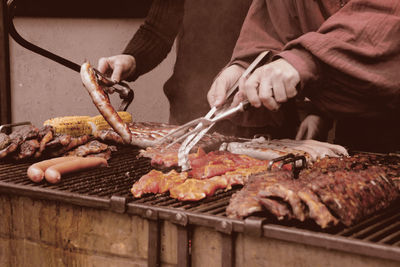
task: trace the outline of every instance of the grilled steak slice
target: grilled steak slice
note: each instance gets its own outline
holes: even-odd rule
[[[23,141],[31,139],[37,138],[39,133],[39,129],[32,125],[27,125],[29,126],[24,126],[13,132],[9,135],[10,138],[12,142],[17,143],[18,145],[22,143]]]
[[[96,140],[94,140],[79,146],[71,151],[67,152],[66,155],[69,156],[77,156],[82,157],[86,156],[90,154],[94,154],[102,152],[108,149],[109,146]]]
[[[39,130],[39,134],[38,134],[40,142],[39,147],[40,148],[36,151],[35,156],[37,158],[41,156],[46,147],[46,144],[52,140],[54,135],[54,130],[52,126],[46,125]]]
[[[228,182],[226,177],[221,176],[218,176],[203,180],[193,179],[187,179],[185,182],[170,189],[170,195],[172,198],[176,198],[182,201],[197,201],[205,198],[205,197],[213,195],[217,189],[223,189],[228,186]]]
[[[56,135],[55,138],[47,143],[46,144],[46,148],[53,149],[59,149],[60,147],[67,146],[71,141],[71,136],[67,134],[63,134],[61,135]]]
[[[166,174],[156,170],[153,170],[148,173],[140,178],[137,182],[135,182],[131,189],[132,194],[137,198],[141,197],[144,194],[149,193],[153,193],[155,194],[160,193],[164,193],[176,186],[183,183],[187,177],[187,172],[179,173],[173,170]]]
[[[1,150],[0,151],[0,159],[2,159],[6,157],[17,150],[18,146],[16,143],[12,143],[10,144],[5,148]]]
[[[34,155],[37,150],[39,149],[40,145],[38,141],[39,140],[33,139],[31,140],[27,140],[22,143],[19,148],[19,152],[16,156],[15,158],[18,160],[19,158],[19,160],[28,158]]]
[[[6,134],[2,133],[0,133],[0,150],[2,150],[8,146],[11,142],[11,141],[10,137]]]
[[[50,155],[54,157],[56,157],[62,155],[67,152],[77,147],[78,146],[85,144],[89,141],[89,137],[88,135],[85,135],[77,137],[72,137],[70,138],[70,142],[65,146],[64,146],[57,150],[51,151]]]

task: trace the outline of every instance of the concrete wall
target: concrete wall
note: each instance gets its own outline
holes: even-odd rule
[[[10,38],[11,78],[12,102],[12,118],[13,122],[28,120],[39,127],[46,119],[58,116],[77,115],[95,115],[99,114],[81,83],[79,74],[59,64],[22,47]],[[121,52],[141,23],[141,19],[70,19],[48,18],[15,18],[15,24],[17,29],[24,38],[39,46],[79,64],[88,59],[95,66],[99,58],[103,56],[111,56]],[[143,76],[134,83],[129,83],[135,92],[135,98],[128,111],[132,113],[134,121],[147,121],[168,122],[168,102],[162,91],[162,86],[171,74],[175,59],[175,47],[165,61],[150,73]],[[119,95],[111,95],[115,108],[119,105]]]

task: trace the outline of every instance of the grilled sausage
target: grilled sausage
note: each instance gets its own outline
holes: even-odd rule
[[[61,176],[64,174],[88,169],[98,167],[108,166],[107,161],[103,158],[96,157],[82,158],[77,159],[63,162],[53,165],[46,169],[45,174],[45,178],[48,182],[53,183],[57,183],[61,180]]]
[[[35,182],[39,182],[43,180],[46,169],[53,165],[68,161],[79,159],[79,157],[72,156],[74,157],[60,157],[42,161],[31,165],[28,169],[27,171],[27,175],[31,181]]]
[[[103,89],[99,84],[96,77],[93,69],[87,61],[86,63],[82,64],[80,73],[83,84],[89,93],[91,97],[93,102],[97,108],[104,118],[117,133],[122,137],[123,141],[127,144],[131,144],[132,138],[131,132],[128,127],[123,121],[111,104],[109,98],[106,94]]]

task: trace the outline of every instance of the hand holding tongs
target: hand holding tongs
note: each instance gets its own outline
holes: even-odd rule
[[[156,143],[161,144],[173,137],[177,137],[172,143],[167,146],[167,148],[180,141],[185,139],[180,148],[178,154],[179,164],[182,168],[182,170],[186,170],[190,168],[188,160],[188,155],[190,151],[199,140],[219,121],[227,118],[239,111],[242,111],[250,105],[248,101],[244,100],[237,107],[230,107],[228,101],[221,108],[214,107],[203,117],[191,121],[179,127],[161,139]],[[269,51],[264,51],[259,55],[245,71],[236,81],[232,87],[227,91],[226,100],[230,99],[238,89],[240,79],[249,75],[267,55]],[[195,129],[191,128],[195,126]]]
[[[8,15],[7,17],[9,21],[9,33],[17,43],[26,48],[36,53],[48,58],[73,70],[79,73],[81,66],[69,60],[55,54],[25,40],[17,31],[13,22],[14,14],[17,5],[16,0],[7,0],[8,10]],[[96,73],[99,82],[107,88],[105,89],[106,93],[110,93],[117,92],[122,100],[122,102],[118,110],[125,111],[133,100],[134,96],[134,92],[126,83],[122,82],[117,83],[112,81],[102,74],[98,70],[94,69]]]

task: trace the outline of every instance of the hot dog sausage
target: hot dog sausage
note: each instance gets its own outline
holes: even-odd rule
[[[97,81],[95,74],[93,69],[87,61],[86,63],[82,64],[80,73],[83,84],[89,93],[91,97],[93,102],[97,108],[104,118],[110,125],[122,138],[125,143],[130,144],[132,140],[132,136],[130,131],[127,125],[121,118],[115,110],[111,104],[108,96],[104,91]]]
[[[48,167],[63,162],[72,160],[81,159],[78,157],[72,156],[70,157],[60,157],[42,161],[31,165],[28,169],[27,172],[27,176],[34,182],[38,182],[42,181],[44,177],[44,173]]]
[[[57,183],[61,180],[61,176],[64,174],[88,169],[98,167],[108,166],[107,161],[103,158],[96,157],[82,158],[77,159],[63,162],[53,165],[46,169],[45,174],[45,178],[48,182],[53,183]]]

